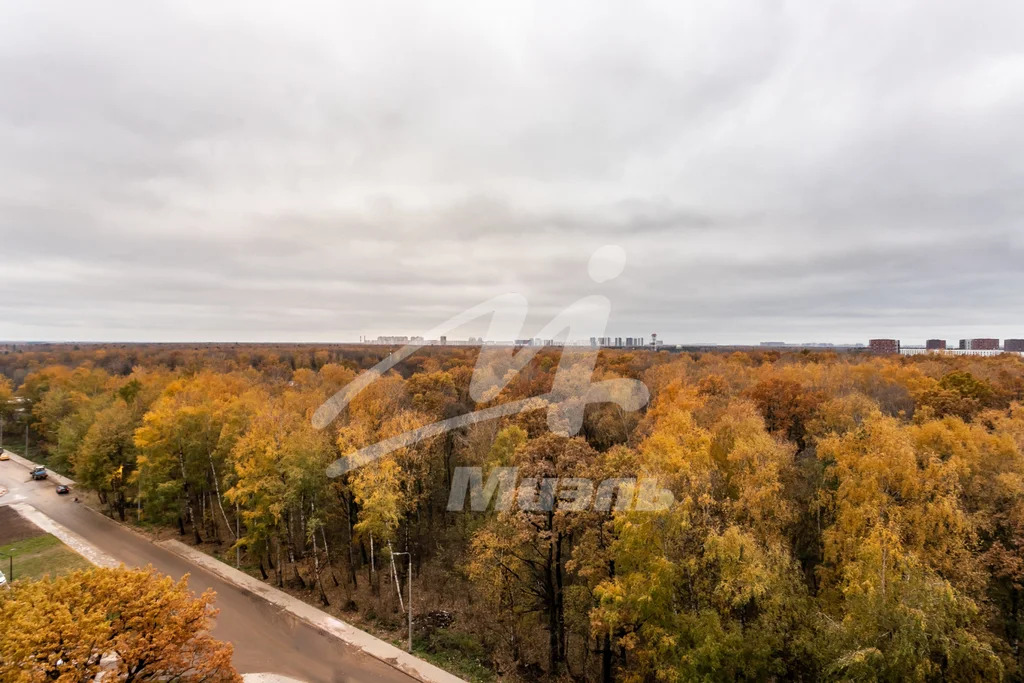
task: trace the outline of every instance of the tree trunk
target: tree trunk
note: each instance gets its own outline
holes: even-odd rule
[[[277,544],[277,565],[275,571],[277,578],[277,583],[278,587],[283,587],[283,569],[280,537],[276,538]]]
[[[227,529],[233,540],[237,541],[237,536],[233,533],[232,528],[222,504],[222,500],[217,475],[211,453],[208,450],[208,457],[210,465],[214,488],[216,494],[217,502],[221,512]]]
[[[330,604],[323,586],[316,537],[316,530],[315,527],[310,535],[312,544],[315,578],[319,589],[321,602],[325,607]],[[311,501],[311,520],[315,515],[314,505]]]
[[[603,645],[601,653],[602,679],[602,683],[612,683],[613,677],[613,655],[610,632],[606,632],[603,637]],[[614,560],[609,560],[609,570],[608,568],[609,579],[614,579],[616,575],[615,564]]]
[[[555,607],[556,611],[559,649],[558,656],[560,662],[566,661],[566,639],[564,613],[564,578],[562,556],[562,545],[563,537],[561,533],[557,533],[555,552],[555,576],[556,580],[555,585],[556,592]]]
[[[325,551],[325,556],[329,569],[330,567],[331,574],[335,587],[341,586],[334,569],[325,531],[325,527],[322,525],[320,529]]]
[[[397,569],[394,560],[393,550],[389,541],[388,545],[390,553],[390,559],[392,574],[393,574],[397,593],[400,604],[401,610],[404,614],[405,609],[404,606],[404,602],[401,590],[397,573]]]
[[[557,675],[559,660],[559,637],[557,607],[556,608],[557,598],[555,584],[555,555],[554,544],[549,538],[548,550],[544,575],[546,604],[548,620],[549,640],[549,656],[548,675],[554,679]],[[548,527],[550,531],[552,519],[552,513],[548,512]]]
[[[294,580],[304,589],[308,588],[306,582],[300,574],[297,566],[292,527],[288,514],[285,518],[287,546],[288,556],[289,562],[293,570]]]
[[[351,505],[351,501],[347,499],[345,507],[348,524],[347,523],[348,533],[347,543],[348,549],[348,555],[349,577],[353,588],[358,588],[357,576],[356,574],[354,548],[353,531],[353,523]]]
[[[202,539],[199,532],[198,525],[194,516],[191,488],[187,478],[184,461],[184,455],[182,450],[179,446],[178,454],[180,470],[182,475],[183,491],[185,497],[188,520],[190,521],[194,535],[195,544],[198,545],[202,543]]]
[[[300,497],[299,514],[299,529],[302,542],[298,547],[297,554],[300,560],[305,557],[306,545],[308,538],[306,519],[304,515],[304,497]]]
[[[610,638],[610,634],[606,632],[603,637],[603,641],[601,653],[602,657],[601,661],[602,671],[602,683],[612,683],[612,652]]]

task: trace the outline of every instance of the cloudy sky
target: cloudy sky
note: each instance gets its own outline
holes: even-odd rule
[[[184,2],[38,2],[0,5],[0,340],[355,340],[361,335],[416,334],[489,297],[515,291],[527,297],[535,327],[581,296],[601,293],[612,301],[611,335],[651,334],[679,342],[863,341],[870,337],[1024,336],[1024,4],[1017,2],[632,2]],[[588,258],[601,245],[620,245],[628,257],[621,277],[599,284],[588,277]]]

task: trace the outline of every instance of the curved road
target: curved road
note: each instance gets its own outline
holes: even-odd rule
[[[177,579],[186,573],[190,574],[189,587],[198,593],[211,589],[217,592],[216,606],[220,611],[212,635],[234,644],[233,662],[240,673],[273,672],[312,683],[389,681],[404,682],[416,680],[391,667],[322,633],[261,599],[248,594],[125,528],[67,496],[57,496],[53,482],[30,480],[27,469],[13,461],[0,461],[0,489],[9,489],[0,499],[0,505],[16,502],[29,504],[127,566],[136,567],[154,566],[158,570]]]

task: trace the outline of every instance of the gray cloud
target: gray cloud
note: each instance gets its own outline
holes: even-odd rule
[[[534,327],[577,297],[600,292],[613,299],[612,335],[659,333],[670,341],[863,340],[870,336],[1024,336],[1019,275],[1024,248],[1024,48],[1024,7],[1011,2],[723,3],[347,3],[73,3],[7,3],[0,16],[0,338],[102,340],[345,340],[362,334],[417,333],[490,296],[516,290],[530,298]],[[622,277],[597,286],[586,275],[591,251],[610,242],[624,247],[629,259]]]

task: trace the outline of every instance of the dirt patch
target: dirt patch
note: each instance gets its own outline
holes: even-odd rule
[[[38,536],[44,532],[19,514],[12,508],[8,506],[0,506],[0,546],[1,546]]]

